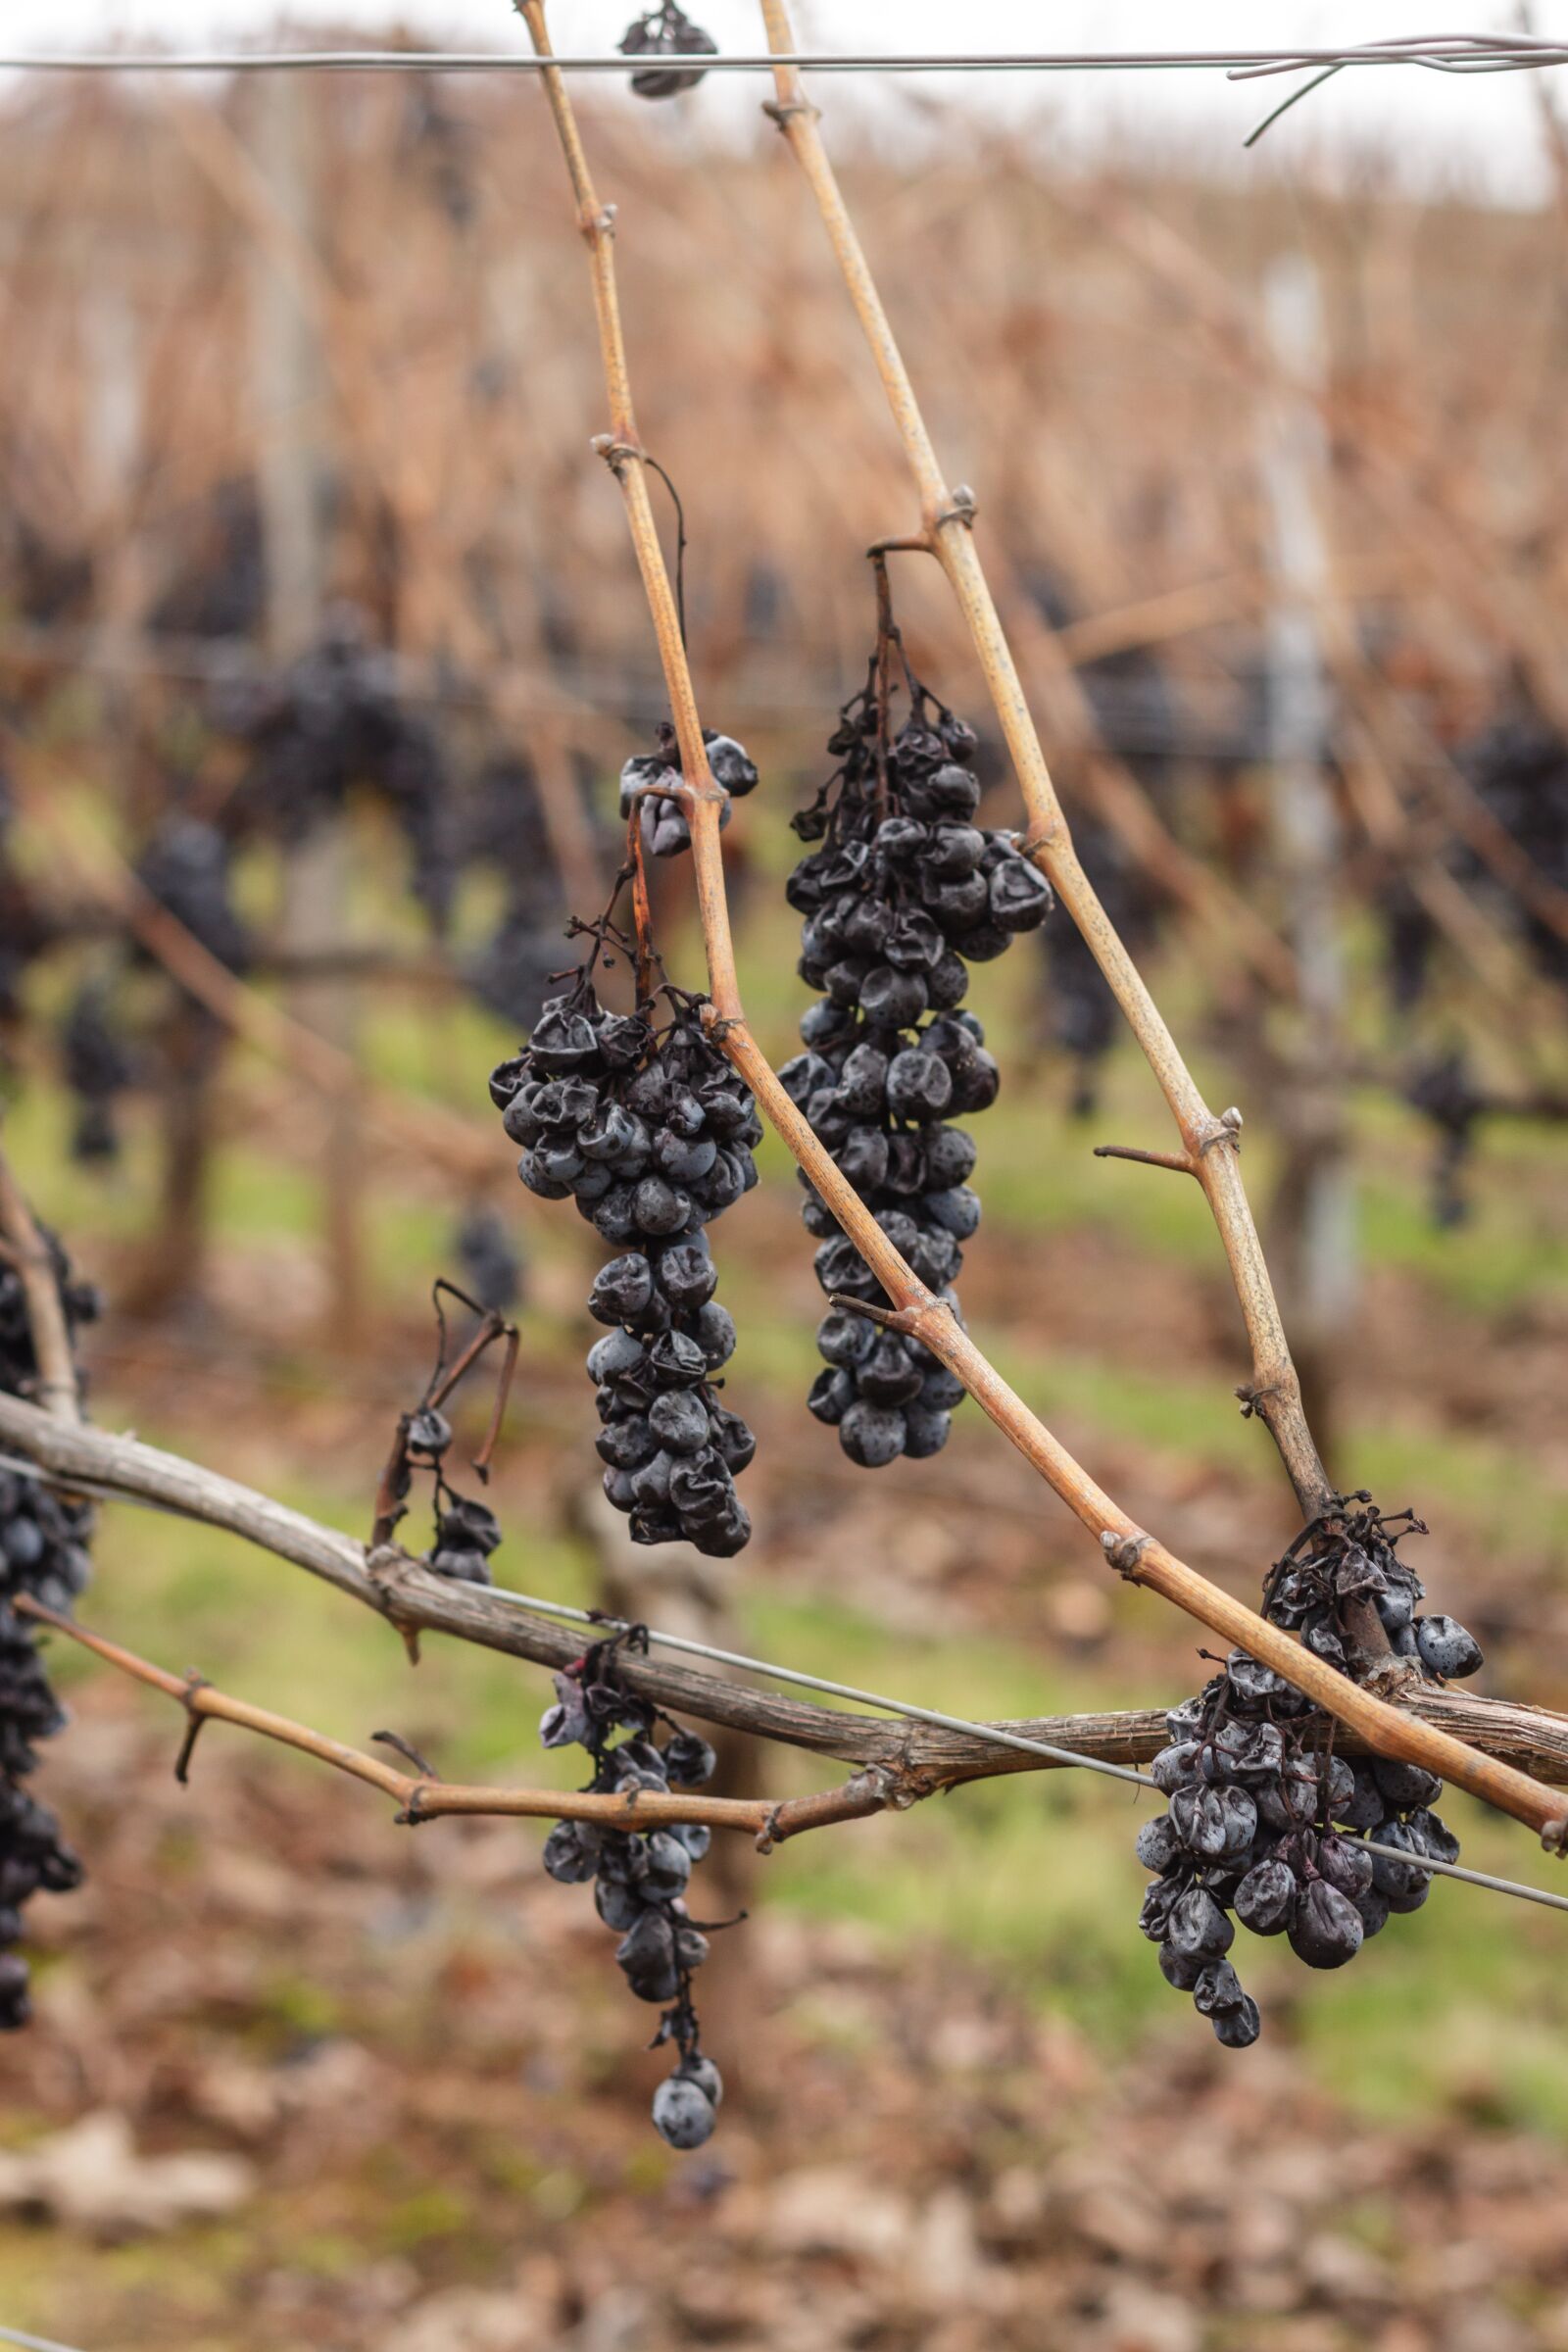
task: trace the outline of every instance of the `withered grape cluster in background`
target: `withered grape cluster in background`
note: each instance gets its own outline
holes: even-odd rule
[[[664,2009],[655,2041],[676,2046],[676,2068],[655,2094],[652,2117],[662,2137],[676,2149],[693,2150],[710,2136],[723,2088],[718,2069],[701,2050],[699,2021],[692,2001],[691,1977],[709,1954],[708,1936],[691,1919],[684,1897],[693,1866],[708,1853],[711,1835],[706,1825],[679,1823],[644,1834],[608,1830],[586,1822],[563,1821],[551,1833],[544,1845],[544,1867],[560,1883],[594,1884],[596,1907],[604,1924],[620,1937],[615,1957],[635,1997]],[[623,1689],[615,1669],[616,1642],[598,1644],[555,1680],[557,1700],[541,1720],[541,1738],[548,1748],[577,1743],[589,1750],[595,1769],[588,1789],[612,1794],[696,1788],[712,1777],[715,1753],[706,1740],[661,1717],[657,1708]],[[662,1720],[667,1734],[661,1746],[657,1734]]]
[[[507,1314],[522,1299],[526,1270],[523,1257],[504,1217],[497,1208],[478,1202],[464,1214],[455,1233],[455,1250],[466,1287],[480,1307]]]
[[[782,1066],[779,1079],[881,1228],[923,1283],[950,1299],[966,1242],[980,1223],[973,1138],[956,1120],[987,1108],[1001,1082],[979,1019],[961,1008],[972,962],[991,960],[1043,921],[1053,902],[1049,885],[1006,834],[977,827],[976,735],[906,670],[911,710],[893,733],[881,647],[863,690],[845,707],[828,749],[841,762],[812,804],[793,820],[798,835],[823,845],[800,859],[785,889],[790,904],[805,915],[799,974],[822,994],[799,1024],[806,1052]],[[920,1343],[836,1308],[817,1329],[825,1364],[807,1400],[816,1418],[835,1426],[849,1458],[867,1468],[935,1453],[945,1443],[963,1387]],[[823,1291],[885,1305],[886,1294],[808,1182],[802,1217],[819,1243],[814,1267]]]
[[[387,808],[407,841],[411,888],[438,928],[444,926],[458,875],[457,846],[452,829],[448,764],[438,732],[402,693],[396,659],[370,641],[363,618],[353,607],[336,608],[319,641],[272,678],[235,683],[221,699],[214,716],[246,748],[247,760],[228,813],[233,832],[298,842],[344,811],[352,788],[368,790]]]
[[[35,1634],[10,1604],[26,1592],[58,1612],[67,1613],[89,1580],[92,1510],[86,1502],[60,1497],[34,1478],[0,1468],[0,2031],[20,2028],[29,2017],[27,1966],[12,1948],[24,1936],[23,1907],[37,1890],[68,1891],[80,1883],[82,1866],[62,1840],[57,1820],[23,1785],[36,1766],[35,1742],[59,1733],[66,1721],[43,1669]],[[17,1269],[0,1262],[0,1392],[33,1399],[38,1371],[24,1289]],[[100,1312],[97,1292],[74,1279],[65,1252],[51,1237],[46,1237],[70,1335]]]
[[[698,57],[717,54],[717,44],[709,33],[690,20],[674,0],[664,0],[633,22],[617,45],[622,54],[635,57]],[[647,100],[669,99],[697,86],[704,76],[701,69],[647,67],[633,74],[629,80],[633,93]]]
[[[166,775],[164,807],[153,816],[132,863],[142,890],[227,971],[255,978],[269,953],[238,910],[234,870],[241,856],[258,845],[298,849],[363,798],[391,816],[408,845],[407,883],[436,938],[449,942],[460,887],[468,875],[501,880],[502,906],[486,937],[450,952],[453,975],[493,1013],[521,1028],[536,1019],[559,958],[566,906],[539,780],[526,757],[493,750],[462,775],[441,731],[408,694],[397,658],[370,641],[366,620],[353,607],[338,607],[318,642],[274,675],[222,680],[184,724],[213,765]],[[57,1030],[58,1061],[75,1105],[72,1152],[81,1161],[110,1161],[119,1154],[119,1099],[173,1075],[184,1084],[217,1070],[223,1026],[176,982],[175,1003],[185,1019],[172,1039],[164,1002],[135,984],[159,964],[155,947],[125,930],[95,940],[65,1000]],[[52,929],[6,853],[7,801],[0,783],[0,1018],[21,1010],[16,999],[28,966],[50,949],[71,944],[67,927]],[[585,770],[568,762],[562,788],[580,793]],[[238,760],[231,785],[217,771]]]
[[[1568,895],[1568,739],[1517,682],[1480,732],[1454,749],[1453,763],[1485,811],[1545,888]],[[1429,1185],[1433,1223],[1444,1229],[1466,1223],[1472,1206],[1466,1184],[1484,1123],[1509,1106],[1479,1082],[1451,1012],[1439,997],[1428,1014],[1428,1031],[1405,1070],[1400,1090],[1406,1102],[1430,1123],[1436,1139]],[[1378,891],[1389,1001],[1402,1030],[1417,1019],[1434,991],[1435,954],[1442,936],[1427,906],[1401,872],[1394,872]],[[1543,978],[1557,989],[1568,985],[1568,941],[1539,908],[1521,899],[1469,839],[1453,839],[1443,852],[1443,864],[1518,942]]]
[[[608,1330],[589,1351],[587,1369],[596,1386],[605,1493],[628,1516],[634,1541],[651,1544],[683,1538],[710,1556],[732,1556],[749,1541],[752,1524],[733,1483],[754,1456],[755,1439],[743,1419],[722,1404],[712,1380],[736,1347],[734,1321],[714,1298],[717,1278],[706,1228],[757,1182],[754,1149],[762,1134],[752,1096],[705,1035],[696,1002],[666,987],[667,1017],[657,1027],[653,999],[632,1014],[605,1010],[598,1002],[589,962],[570,991],[550,1001],[522,1052],[492,1073],[491,1092],[511,1140],[523,1147],[518,1172],[528,1189],[545,1200],[571,1199],[616,1254],[601,1270],[590,1293],[589,1310]]]
[[[1156,1945],[1166,1981],[1191,1995],[1223,2045],[1243,2048],[1257,2039],[1261,2019],[1232,1965],[1233,1918],[1260,1936],[1285,1935],[1298,1958],[1319,1970],[1343,1966],[1396,1914],[1420,1908],[1432,1886],[1422,1860],[1455,1861],[1459,1842],[1433,1810],[1442,1782],[1419,1766],[1378,1758],[1352,1761],[1334,1753],[1335,1720],[1273,1671],[1236,1648],[1221,1673],[1166,1716],[1170,1741],[1150,1767],[1169,1810],[1144,1824],[1137,1838],[1138,1858],[1157,1876],[1146,1892],[1139,1926]],[[1388,1520],[1358,1494],[1304,1529],[1270,1574],[1263,1613],[1342,1672],[1365,1671],[1371,1627],[1381,1628],[1388,1650],[1435,1679],[1463,1678],[1483,1662],[1474,1639],[1450,1617],[1419,1613],[1425,1588],[1396,1547],[1418,1524],[1407,1513]],[[1363,1836],[1409,1859],[1370,1853]]]

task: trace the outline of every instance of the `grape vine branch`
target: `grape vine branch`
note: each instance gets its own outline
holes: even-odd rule
[[[806,1797],[777,1800],[640,1789],[618,1794],[445,1783],[429,1768],[414,1776],[297,1722],[220,1691],[193,1670],[177,1676],[53,1611],[26,1594],[16,1600],[17,1613],[74,1641],[123,1673],[180,1702],[190,1724],[175,1774],[183,1781],[198,1732],[209,1720],[228,1723],[301,1751],[397,1799],[400,1822],[412,1827],[442,1816],[487,1816],[587,1821],[606,1829],[641,1831],[679,1822],[745,1831],[773,1845],[804,1830],[860,1817],[881,1809],[884,1800],[871,1780]],[[387,1733],[372,1736],[410,1755],[405,1743]]]
[[[0,1456],[30,1462],[51,1485],[110,1500],[139,1503],[228,1532],[327,1582],[405,1633],[437,1632],[551,1668],[564,1668],[581,1652],[582,1628],[552,1623],[497,1590],[436,1576],[395,1545],[370,1546],[215,1471],[123,1435],[63,1421],[24,1400],[0,1393]],[[889,1804],[904,1804],[970,1780],[1056,1767],[1068,1759],[1037,1752],[1045,1744],[1091,1762],[1147,1763],[1168,1740],[1162,1709],[958,1726],[955,1723],[888,1722],[801,1702],[627,1649],[618,1662],[626,1685],[662,1707],[878,1773]],[[1451,1729],[1470,1743],[1541,1777],[1568,1784],[1568,1718],[1427,1683],[1413,1688],[1402,1702],[1412,1715]],[[704,1646],[655,1635],[652,1642],[705,1656]],[[1352,1731],[1343,1744],[1347,1753],[1360,1753],[1363,1743]]]
[[[748,1029],[740,997],[718,835],[725,796],[710,771],[690,668],[651,504],[635,416],[614,268],[614,213],[598,196],[564,79],[547,61],[540,72],[587,250],[612,429],[592,442],[617,478],[658,645],[679,747],[711,1004],[711,1033],[894,1305],[889,1321],[935,1353],[1100,1543],[1111,1567],[1172,1600],[1214,1633],[1271,1667],[1360,1736],[1375,1752],[1415,1762],[1532,1826],[1553,1851],[1568,1838],[1561,1797],[1543,1784],[1406,1713],[1352,1682],[1187,1565],[1130,1520],[997,1373],[952,1313],[913,1274],[787,1094]],[[1238,1164],[1240,1115],[1210,1113],[1164,1021],[1079,863],[973,542],[974,498],[946,484],[894,336],[794,69],[779,67],[773,112],[808,175],[870,345],[920,492],[924,541],[942,564],[966,618],[1025,798],[1031,823],[1025,846],[1056,890],[1126,1013],[1179,1127],[1186,1165],[1205,1193],[1222,1238],[1253,1351],[1253,1375],[1243,1403],[1266,1423],[1306,1519],[1320,1515],[1336,1500],[1304,1419],[1296,1373]],[[542,62],[552,55],[543,0],[513,0]],[[762,0],[770,47],[788,57],[794,45],[782,0]]]

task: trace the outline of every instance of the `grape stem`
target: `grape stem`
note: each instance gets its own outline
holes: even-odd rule
[[[699,913],[709,969],[711,1034],[888,1298],[904,1328],[930,1348],[1105,1549],[1136,1544],[1138,1580],[1281,1675],[1362,1737],[1374,1752],[1418,1763],[1555,1839],[1563,1831],[1563,1798],[1543,1784],[1373,1695],[1170,1553],[1106,1494],[993,1368],[948,1307],[912,1273],[788,1095],[748,1029],[739,991],[718,832],[726,796],[709,770],[690,667],[649,498],[619,311],[613,253],[614,213],[597,194],[564,75],[547,64],[541,75],[586,243],[612,429],[592,444],[611,466],[621,490],[681,752]],[[781,127],[811,184],[868,339],[920,491],[923,524],[967,620],[1019,778],[1030,817],[1030,852],[1076,922],[1129,1019],[1177,1122],[1185,1150],[1219,1228],[1252,1348],[1252,1403],[1277,1445],[1305,1520],[1332,1506],[1334,1492],[1305,1423],[1298,1379],[1238,1165],[1240,1116],[1209,1111],[1161,1016],[1078,861],[973,543],[974,496],[946,485],[894,337],[793,68],[775,73]],[[539,57],[552,55],[543,0],[513,0]],[[762,0],[771,48],[788,54],[792,32],[783,0]]]

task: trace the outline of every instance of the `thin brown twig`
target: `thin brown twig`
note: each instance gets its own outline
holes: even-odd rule
[[[599,202],[563,75],[547,67],[542,75],[588,249],[612,432],[595,440],[620,482],[685,766],[697,898],[710,980],[711,1033],[890,1299],[900,1326],[930,1348],[1100,1543],[1117,1572],[1161,1593],[1219,1636],[1274,1668],[1380,1752],[1415,1760],[1555,1839],[1564,1834],[1562,1800],[1548,1788],[1383,1702],[1178,1559],[1129,1519],[998,1374],[943,1301],[915,1277],[787,1094],[748,1030],[739,995],[718,836],[724,795],[709,774],[691,672],[649,503],[636,434],[613,264],[613,213]],[[1209,1113],[1153,1003],[1078,863],[972,542],[973,503],[944,483],[901,358],[795,75],[779,71],[780,122],[811,177],[922,491],[923,517],[967,616],[1029,804],[1033,851],[1069,907],[1124,1007],[1168,1101],[1223,1239],[1253,1346],[1251,1407],[1269,1426],[1307,1518],[1319,1517],[1336,1500],[1301,1413],[1298,1386],[1237,1164],[1239,1118]],[[514,0],[540,56],[551,54],[542,0]],[[763,0],[772,46],[788,49],[788,19],[778,0]]]
[[[1118,1145],[1102,1145],[1094,1147],[1094,1155],[1098,1158],[1117,1158],[1196,1176],[1197,1170],[1191,1158],[1185,1153],[1174,1153]]]
[[[884,1800],[865,1775],[843,1788],[795,1799],[727,1798],[697,1792],[636,1790],[620,1793],[521,1788],[449,1783],[425,1774],[415,1777],[302,1724],[220,1691],[194,1671],[178,1677],[23,1594],[14,1603],[18,1613],[81,1645],[116,1669],[180,1702],[190,1721],[175,1776],[184,1781],[197,1732],[207,1720],[222,1721],[289,1746],[372,1787],[400,1803],[399,1821],[413,1826],[443,1816],[492,1816],[585,1821],[610,1829],[638,1831],[678,1822],[747,1832],[772,1844],[802,1830],[867,1816],[881,1809]]]

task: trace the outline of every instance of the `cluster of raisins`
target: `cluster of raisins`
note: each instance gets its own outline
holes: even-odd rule
[[[812,805],[793,820],[798,836],[823,845],[801,859],[786,886],[790,904],[805,915],[799,973],[823,995],[800,1022],[806,1051],[780,1069],[780,1081],[913,1273],[949,1299],[980,1214],[973,1138],[953,1119],[986,1109],[1001,1082],[979,1019],[960,1008],[972,963],[998,957],[1017,935],[1040,926],[1053,903],[1049,885],[1006,834],[977,827],[976,735],[907,671],[910,711],[896,733],[891,730],[884,637],[863,690],[845,707],[828,749],[841,762]],[[827,1364],[808,1396],[809,1410],[837,1430],[846,1453],[866,1468],[934,1453],[945,1444],[962,1386],[919,1343],[837,1308],[818,1327],[818,1348]],[[887,1303],[881,1287],[805,1176],[807,1229],[820,1240],[814,1267],[823,1291],[873,1304]]]
[[[10,1604],[18,1594],[29,1594],[57,1612],[68,1613],[88,1581],[92,1511],[85,1502],[64,1498],[29,1477],[0,1469],[0,2031],[21,2028],[29,2016],[27,1965],[13,1948],[24,1935],[23,1907],[37,1890],[66,1891],[80,1884],[81,1864],[62,1840],[57,1820],[23,1785],[37,1765],[34,1743],[59,1732],[67,1721],[46,1677],[34,1633]],[[25,1398],[35,1395],[37,1370],[25,1292],[16,1269],[0,1262],[0,1391]],[[71,1336],[100,1312],[96,1292],[74,1280],[64,1250],[50,1238],[55,1277]]]
[[[587,1355],[603,1427],[598,1441],[607,1496],[630,1518],[633,1540],[648,1544],[684,1539],[709,1555],[730,1557],[748,1543],[752,1524],[733,1483],[755,1453],[755,1439],[743,1419],[721,1403],[712,1377],[729,1358],[737,1342],[733,1320],[715,1298],[717,1276],[705,1228],[757,1182],[754,1150],[762,1133],[751,1095],[705,1034],[697,1002],[666,986],[669,1018],[657,1028],[652,1000],[630,1015],[601,1007],[588,965],[569,993],[551,1000],[522,1052],[493,1072],[490,1089],[509,1137],[523,1147],[518,1172],[528,1189],[547,1200],[574,1199],[579,1211],[619,1253],[601,1269],[590,1294],[589,1312],[609,1329]]]
[[[615,1957],[635,1997],[664,2009],[657,2040],[676,2046],[677,2066],[654,2096],[653,2121],[667,2143],[680,2150],[694,2149],[710,2136],[723,2090],[718,2069],[701,2051],[699,2022],[691,1998],[691,1976],[709,1955],[708,1936],[691,1920],[684,1897],[693,1865],[708,1853],[711,1834],[705,1825],[679,1823],[645,1834],[603,1829],[592,1823],[564,1820],[552,1831],[543,1849],[546,1871],[563,1884],[594,1883],[596,1907],[603,1922],[620,1937]],[[555,1679],[558,1699],[541,1720],[541,1737],[547,1748],[580,1743],[594,1760],[590,1791],[615,1793],[696,1788],[712,1777],[715,1751],[701,1738],[666,1721],[667,1738],[658,1743],[659,1710],[624,1689],[615,1668],[617,1642],[607,1641]]]
[[[1332,1751],[1333,1719],[1272,1670],[1236,1648],[1221,1673],[1166,1716],[1170,1740],[1150,1769],[1169,1807],[1138,1833],[1137,1856],[1156,1876],[1145,1895],[1139,1926],[1159,1948],[1159,1967],[1169,1983],[1192,1995],[1223,2045],[1247,2047],[1261,2031],[1257,2004],[1244,1991],[1231,1958],[1235,1919],[1257,1936],[1285,1935],[1298,1958],[1319,1970],[1343,1966],[1396,1914],[1420,1908],[1432,1886],[1422,1861],[1455,1861],[1459,1842],[1432,1809],[1441,1782],[1419,1766],[1377,1758],[1354,1764]],[[1483,1660],[1473,1638],[1450,1617],[1418,1613],[1425,1589],[1396,1547],[1419,1524],[1406,1513],[1388,1520],[1358,1494],[1304,1529],[1270,1574],[1263,1612],[1336,1668],[1352,1676],[1368,1662],[1369,1611],[1391,1650],[1435,1678],[1472,1674]],[[1408,1860],[1369,1851],[1364,1837]]]

